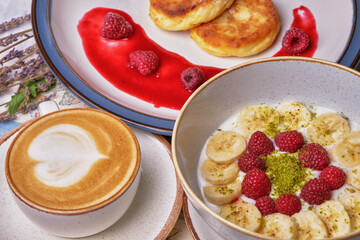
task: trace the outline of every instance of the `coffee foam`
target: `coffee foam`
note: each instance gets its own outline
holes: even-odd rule
[[[42,182],[47,185],[57,187],[66,187],[76,183],[86,175],[96,161],[102,158],[107,158],[107,156],[101,154],[98,150],[95,142],[90,133],[80,127],[69,124],[60,124],[47,129],[37,136],[31,143],[28,150],[29,156],[35,160],[40,162],[34,169],[36,177]]]
[[[139,147],[134,136],[125,124],[115,117],[95,110],[78,109],[64,111],[46,116],[32,124],[19,134],[8,154],[10,178],[15,186],[26,198],[39,205],[55,209],[79,209],[95,205],[116,194],[127,186],[138,170],[140,162]]]

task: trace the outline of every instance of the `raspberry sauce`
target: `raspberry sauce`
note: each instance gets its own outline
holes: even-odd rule
[[[180,76],[182,71],[189,67],[196,67],[200,68],[208,79],[223,70],[218,68],[195,65],[191,63],[181,56],[175,53],[166,50],[157,44],[148,37],[142,27],[134,22],[130,16],[124,12],[119,10],[106,8],[95,8],[84,14],[80,20],[77,27],[83,46],[85,53],[89,61],[104,78],[120,90],[140,99],[153,104],[156,107],[164,107],[179,110],[192,93],[183,88]],[[104,17],[109,11],[117,13],[124,17],[132,26],[134,30],[134,34],[129,39],[115,40],[109,40],[102,37],[100,33],[104,21]],[[156,53],[160,60],[160,66],[157,72],[149,76],[143,76],[137,70],[130,67],[128,62],[130,53],[137,50],[150,50]]]
[[[291,28],[299,28],[303,30],[308,35],[310,40],[310,44],[309,47],[302,53],[298,55],[300,56],[309,57],[313,56],[317,48],[318,44],[318,35],[316,27],[316,22],[314,17],[310,10],[307,7],[303,6],[298,7],[300,8],[293,9],[293,15],[294,19],[291,25]],[[286,52],[282,47],[274,56],[292,56]]]

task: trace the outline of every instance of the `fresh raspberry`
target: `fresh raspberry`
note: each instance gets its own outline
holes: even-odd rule
[[[129,61],[130,67],[138,69],[141,74],[146,76],[151,74],[157,70],[159,66],[160,62],[160,61],[158,57],[153,51],[137,50],[137,51],[131,53],[130,56]]]
[[[262,132],[260,131],[255,131],[251,136],[248,143],[248,151],[258,156],[261,155],[267,156],[269,155],[275,150],[273,142]]]
[[[293,28],[288,30],[287,30],[282,40],[282,46],[285,51],[289,54],[294,55],[298,55],[304,52],[308,47],[310,43],[310,41],[309,37],[302,29],[298,28]]]
[[[200,85],[206,81],[206,78],[202,70],[196,67],[192,67],[185,69],[181,74],[181,79],[183,87],[190,92],[192,92],[196,90]]]
[[[256,201],[255,205],[261,213],[263,215],[269,215],[277,212],[275,201],[270,197],[268,196],[263,196],[265,197],[258,198]]]
[[[326,182],[321,179],[312,179],[305,183],[305,184],[301,190],[300,197],[304,199],[308,204],[313,205],[318,205],[322,204],[325,200],[330,200],[331,196],[331,190],[329,186]]]
[[[329,186],[331,190],[335,190],[338,189],[344,185],[346,180],[346,174],[339,168],[335,166],[328,166],[321,172],[319,178],[326,182]]]
[[[104,20],[104,24],[101,30],[101,34],[104,38],[116,40],[120,39],[129,38],[133,33],[133,28],[129,22],[125,20],[122,16],[116,13],[110,12],[105,15]]]
[[[256,200],[261,197],[270,195],[271,189],[271,183],[269,178],[265,173],[265,172],[259,169],[251,169],[245,176],[242,183],[242,191],[244,195],[252,199]]]
[[[302,207],[300,199],[295,195],[289,194],[285,193],[287,194],[282,194],[276,201],[276,207],[279,213],[285,214],[291,216],[296,213],[300,212],[300,211]]]
[[[254,154],[250,153],[245,153],[247,154],[244,154],[239,158],[238,163],[240,170],[247,173],[249,171],[255,168],[260,169],[264,171],[266,170],[266,161],[260,158]]]
[[[320,144],[316,143],[312,143],[305,145],[300,151],[298,157],[301,161],[301,165],[307,168],[309,168],[317,170],[322,170],[328,166],[330,162],[330,159],[327,152],[325,148],[323,148]]]
[[[298,151],[302,146],[304,142],[304,140],[303,135],[299,132],[294,130],[294,131],[283,132],[276,135],[274,139],[276,145],[279,149],[281,151],[292,153],[294,153]]]

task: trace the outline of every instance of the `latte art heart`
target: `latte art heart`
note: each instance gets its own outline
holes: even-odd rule
[[[66,187],[76,183],[86,176],[93,164],[99,160],[107,157],[99,152],[93,138],[89,132],[77,126],[70,124],[59,124],[47,129],[38,135],[31,143],[28,150],[29,156],[34,160],[39,162],[34,169],[35,176],[42,182],[47,185],[55,187]]]

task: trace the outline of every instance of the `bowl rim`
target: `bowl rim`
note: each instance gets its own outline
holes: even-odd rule
[[[359,77],[360,81],[360,72],[357,71],[349,67],[336,63],[326,60],[316,58],[293,56],[281,56],[277,57],[270,57],[253,60],[242,63],[229,68],[219,73],[208,80],[197,89],[193,93],[187,100],[181,109],[174,126],[173,131],[171,142],[172,152],[172,156],[176,172],[185,191],[190,200],[195,201],[200,207],[203,210],[218,221],[234,230],[252,237],[263,239],[277,239],[275,238],[269,237],[256,232],[253,232],[240,227],[224,219],[217,214],[213,211],[196,195],[187,182],[184,176],[181,171],[178,161],[177,152],[176,150],[178,130],[185,111],[187,107],[196,97],[201,92],[209,85],[223,76],[233,71],[249,66],[261,63],[284,61],[296,61],[305,62],[318,63],[326,65],[337,68],[343,71],[346,71],[355,75]],[[360,231],[355,231],[343,236],[332,238],[327,238],[333,240],[339,240],[350,239],[356,236],[360,236]]]

